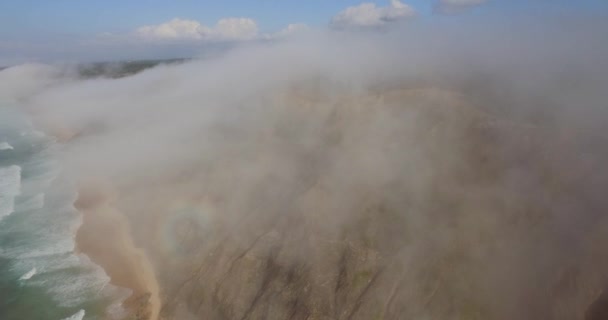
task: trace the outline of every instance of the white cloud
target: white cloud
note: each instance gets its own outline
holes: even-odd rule
[[[435,7],[435,11],[442,13],[448,13],[448,14],[461,12],[463,10],[486,3],[488,0],[438,0]]]
[[[136,32],[140,36],[148,38],[173,39],[200,39],[208,30],[198,22],[193,20],[187,20],[175,18],[175,19],[159,25],[151,26],[144,26],[137,29]]]
[[[357,27],[376,27],[384,25],[389,22],[403,19],[415,16],[415,10],[410,6],[405,4],[398,0],[391,0],[390,5],[381,8],[374,3],[364,3],[357,6],[349,7],[332,18],[331,25],[338,28]]]
[[[258,32],[258,28],[257,24],[254,20],[247,18],[228,18],[226,19],[221,19],[216,25],[214,29],[212,29],[213,33],[220,38],[227,39],[251,39],[257,36]]]
[[[258,28],[257,24],[254,20],[247,18],[227,18],[219,20],[215,26],[211,27],[206,26],[195,20],[175,18],[175,19],[158,25],[144,26],[137,29],[135,33],[139,36],[147,39],[170,40],[243,40],[252,39],[256,37],[258,33]]]
[[[301,23],[293,23],[295,24],[290,24],[283,29],[279,31],[272,36],[276,38],[285,37],[300,33],[305,32],[310,30],[310,27],[308,25]]]

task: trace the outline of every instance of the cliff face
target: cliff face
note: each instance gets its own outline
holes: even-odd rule
[[[341,97],[296,91],[263,101],[272,106],[267,114],[254,114],[254,125],[237,126],[227,121],[214,132],[222,143],[212,154],[201,153],[200,162],[184,164],[184,170],[168,176],[150,178],[145,187],[132,188],[121,198],[123,210],[131,214],[136,235],[154,261],[162,292],[162,319],[582,319],[587,308],[599,295],[607,279],[608,255],[602,247],[608,237],[608,225],[602,213],[608,206],[600,191],[608,181],[600,169],[607,155],[592,141],[574,131],[557,131],[548,126],[535,126],[492,116],[481,106],[471,106],[462,95],[435,89],[413,90],[396,89]]]

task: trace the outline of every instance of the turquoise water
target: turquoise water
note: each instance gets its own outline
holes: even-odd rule
[[[72,207],[76,196],[75,190],[63,176],[61,167],[54,159],[60,147],[50,138],[35,130],[25,117],[13,108],[0,107],[0,319],[7,320],[102,319],[103,315],[118,319],[124,317],[120,302],[130,293],[126,290],[109,285],[109,279],[103,270],[84,255],[75,253],[74,236],[81,222],[81,215]]]

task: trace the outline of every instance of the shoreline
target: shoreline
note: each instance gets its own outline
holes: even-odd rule
[[[111,205],[112,199],[111,193],[100,185],[94,184],[78,188],[78,197],[74,205],[82,215],[82,224],[78,230],[75,239],[77,250],[85,254],[108,274],[111,284],[132,290],[132,294],[122,303],[128,314],[135,315],[137,319],[159,320],[160,306],[159,287],[153,267],[143,251],[135,245],[131,236],[128,218]]]

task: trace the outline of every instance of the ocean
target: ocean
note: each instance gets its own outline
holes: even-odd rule
[[[111,285],[108,277],[102,268],[91,262],[87,256],[76,251],[74,238],[81,223],[81,215],[73,206],[77,194],[73,183],[67,179],[60,164],[56,159],[61,147],[51,138],[36,130],[24,114],[9,106],[0,106],[0,320],[39,320],[124,319],[125,313],[121,305],[123,300],[131,294],[129,290]]]

